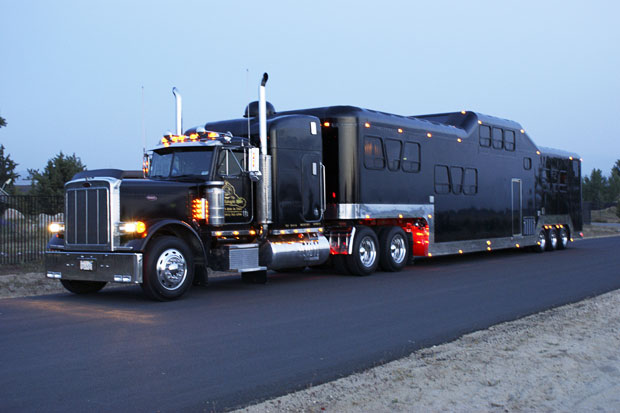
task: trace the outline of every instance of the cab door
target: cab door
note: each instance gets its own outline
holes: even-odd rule
[[[246,171],[247,159],[246,153],[243,148],[222,148],[219,152],[216,167],[216,179],[224,182],[224,196],[225,224],[243,224],[251,222],[253,218],[253,204],[252,187],[251,182]]]

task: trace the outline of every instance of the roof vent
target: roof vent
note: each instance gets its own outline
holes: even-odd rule
[[[259,113],[259,101],[253,101],[246,106],[243,116],[246,118],[251,117],[258,117]],[[273,116],[276,112],[274,106],[270,102],[266,102],[266,113],[267,117]]]

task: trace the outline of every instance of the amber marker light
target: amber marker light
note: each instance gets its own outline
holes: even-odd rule
[[[433,217],[431,216],[433,215],[429,214],[426,216],[430,219]]]
[[[327,121],[323,123],[323,126],[326,127],[330,127],[330,122],[327,122]]]
[[[569,160],[571,160],[572,162],[573,158],[572,155],[571,157],[570,155]]]
[[[431,138],[432,137],[432,133],[428,132],[427,135],[428,138]]]
[[[486,241],[487,245],[491,245],[491,242],[492,241],[488,240]]]
[[[256,235],[256,231],[255,230],[251,230],[249,231],[250,235]]]
[[[490,251],[491,251],[491,247],[487,247],[487,250]]]
[[[138,221],[134,224],[136,224],[136,233],[141,234],[145,232],[146,231],[146,227],[145,223],[141,221]]]
[[[239,234],[239,231],[233,231],[233,235],[236,236],[240,235]]]
[[[463,250],[459,249],[458,252],[459,254],[463,254]]]
[[[432,254],[430,253],[427,254],[428,257],[432,257]]]
[[[461,114],[465,115],[467,113],[464,109],[463,111],[462,109]]]
[[[399,214],[399,218],[402,219],[403,217],[403,215],[401,214]]]
[[[208,138],[214,139],[218,137],[220,135],[216,132],[209,132],[207,136],[208,136]]]
[[[398,131],[398,133],[403,133],[403,129],[399,128]]]
[[[481,125],[482,125],[482,121],[480,120],[478,120],[478,124]]]
[[[216,236],[220,236],[223,234],[221,233],[223,232],[219,231],[215,233]]]
[[[516,243],[518,244],[515,244],[516,248],[520,248],[520,244]]]
[[[523,135],[525,132],[525,130],[524,129],[520,129],[520,131]]]
[[[367,122],[363,125],[367,128],[370,128],[370,123]]]
[[[461,138],[457,138],[457,142],[460,143],[462,142],[462,139]]]
[[[542,154],[541,153],[541,152],[537,150],[536,153],[538,155]]]

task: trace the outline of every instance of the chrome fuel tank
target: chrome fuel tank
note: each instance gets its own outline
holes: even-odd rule
[[[319,265],[323,263],[328,259],[330,252],[330,246],[328,241],[323,235],[317,234],[290,234],[281,236],[274,236],[267,239],[260,248],[259,262],[261,266],[265,266],[271,269],[280,269]]]

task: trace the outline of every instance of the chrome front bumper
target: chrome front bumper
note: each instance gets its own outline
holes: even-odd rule
[[[94,281],[128,283],[140,284],[143,280],[143,253],[106,253],[84,252],[68,252],[46,251],[45,256],[45,268],[47,278],[86,281]]]

